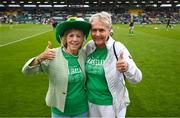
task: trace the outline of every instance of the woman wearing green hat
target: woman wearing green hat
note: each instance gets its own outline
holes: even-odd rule
[[[22,70],[22,72],[26,74],[30,73],[47,72],[49,76],[49,86],[48,91],[46,97],[46,104],[51,107],[52,117],[87,117],[88,107],[87,98],[85,88],[85,71],[84,67],[85,63],[85,54],[81,48],[84,41],[88,36],[91,25],[85,21],[81,18],[77,18],[73,17],[57,25],[56,30],[56,38],[58,42],[62,45],[61,47],[52,49],[51,43],[49,41],[47,48],[42,53],[26,62]]]

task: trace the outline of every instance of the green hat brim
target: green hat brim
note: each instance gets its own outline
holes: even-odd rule
[[[88,37],[91,26],[88,22],[84,21],[63,21],[65,22],[61,22],[61,23],[57,25],[56,30],[56,39],[60,44],[60,41],[63,35],[65,34],[63,33],[71,29],[78,29],[82,31],[83,31],[83,33],[86,37],[87,38]]]

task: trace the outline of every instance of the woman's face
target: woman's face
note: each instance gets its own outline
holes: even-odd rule
[[[100,48],[105,47],[105,44],[110,33],[110,28],[109,28],[103,23],[95,19],[95,20],[92,21],[91,26],[92,24],[91,32],[92,38],[96,45],[96,46]]]
[[[77,52],[80,47],[82,46],[84,38],[83,32],[79,30],[73,29],[72,30],[71,29],[67,35],[66,39],[67,43],[67,51],[71,53]]]

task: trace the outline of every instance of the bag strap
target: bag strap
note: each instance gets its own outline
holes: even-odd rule
[[[115,49],[115,40],[113,43],[113,51],[117,61],[118,61],[118,57]],[[122,73],[124,78],[126,78],[125,74],[123,73]]]
[[[114,54],[116,58],[117,62],[118,61],[118,57],[116,53],[115,46],[115,40],[113,43],[113,48]]]

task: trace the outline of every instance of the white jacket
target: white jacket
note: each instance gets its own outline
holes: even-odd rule
[[[126,88],[124,79],[123,74],[116,69],[116,64],[117,60],[114,53],[113,48],[113,44],[115,40],[111,37],[110,36],[106,44],[106,45],[108,52],[106,59],[103,66],[104,66],[105,75],[107,83],[108,83],[108,87],[110,91],[113,98],[113,106],[115,111],[116,117],[117,115],[123,107],[127,107],[130,102],[127,88]],[[132,83],[136,83],[140,82],[142,78],[142,74],[131,57],[130,53],[129,52],[125,46],[121,43],[119,42],[115,42],[115,50],[118,57],[123,50],[123,56],[126,61],[127,61],[128,65],[128,69],[124,74],[128,80]],[[94,52],[96,48],[95,44],[93,40],[92,40],[88,42],[88,44],[84,47],[85,53],[86,51],[87,56]]]

